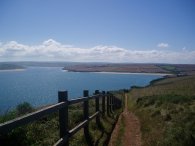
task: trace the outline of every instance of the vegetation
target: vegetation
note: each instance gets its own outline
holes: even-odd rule
[[[34,109],[29,103],[25,102],[20,104],[16,107],[16,109],[7,113],[6,113],[2,116],[0,116],[0,123],[2,123],[9,120],[13,119],[19,116],[23,115],[27,113],[33,112],[34,110]]]
[[[150,86],[143,88],[133,88],[128,95],[129,96],[128,103],[129,110],[133,111],[140,119],[142,136],[142,142],[143,146],[190,146],[195,145],[195,84],[195,75],[175,78],[168,78],[163,80],[159,80],[154,82]]]
[[[106,64],[107,63],[101,64],[92,64],[85,63],[83,64],[78,64],[64,67],[64,71],[65,70],[76,72],[119,72],[136,73],[170,73],[170,71],[168,71],[154,64],[116,64],[112,63]]]
[[[171,65],[160,65],[161,68],[165,70],[169,71],[176,74],[179,73],[179,72],[175,66]]]
[[[53,113],[55,114],[50,115],[30,124],[17,128],[13,130],[9,133],[5,135],[0,135],[0,145],[7,146],[11,145],[26,146],[35,146],[33,145],[40,146],[45,146],[52,145],[58,141],[59,137],[59,132],[58,113]],[[119,110],[114,114],[110,116],[111,117],[105,116],[104,117],[100,116],[101,125],[97,125],[95,120],[92,120],[89,124],[90,135],[92,144],[98,146],[107,145],[114,126],[119,114],[121,111]],[[74,127],[78,124],[83,120],[83,110],[82,112],[83,107],[82,104],[74,104],[76,105],[71,105],[69,108],[69,127],[70,129]],[[0,123],[4,122],[8,120],[13,119],[18,116],[25,114],[28,112],[34,111],[30,104],[25,102],[19,105],[18,105],[16,109],[2,116],[0,116]],[[83,129],[82,129],[76,133],[70,140],[70,145],[73,146],[86,146],[87,144],[83,133]],[[94,100],[90,100],[90,111],[91,115],[94,110],[95,110],[93,105],[95,105]]]
[[[174,74],[185,75],[191,75],[195,74],[195,65],[193,64],[161,64],[157,65],[157,66],[164,70],[168,71]]]
[[[119,118],[119,132],[117,136],[119,136],[115,138],[117,139],[114,139],[114,145],[117,146],[122,146],[123,142],[122,139],[123,141],[122,137],[124,136],[125,129],[125,125],[126,127],[124,120],[124,115],[121,115],[121,118]]]
[[[24,67],[19,65],[6,63],[0,63],[0,70],[7,70],[20,69],[24,69]]]

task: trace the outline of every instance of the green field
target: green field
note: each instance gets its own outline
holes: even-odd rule
[[[129,110],[135,113],[139,118],[141,124],[142,140],[142,145],[145,146],[190,146],[195,145],[195,75],[189,76],[173,78],[169,78],[153,82],[153,84],[147,87],[143,88],[133,88],[128,94],[129,99],[128,102]]]

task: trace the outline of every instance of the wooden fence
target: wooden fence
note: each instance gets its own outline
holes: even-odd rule
[[[89,94],[88,90],[84,90],[83,93],[83,97],[81,98],[74,99],[68,100],[68,92],[66,91],[59,91],[58,94],[58,103],[44,108],[42,109],[17,118],[13,120],[8,121],[4,123],[0,124],[0,132],[1,134],[5,134],[9,132],[15,128],[19,127],[37,120],[45,116],[58,111],[59,113],[59,123],[60,137],[58,141],[54,144],[56,146],[69,145],[69,138],[82,128],[84,128],[84,133],[87,143],[90,144],[89,126],[89,122],[95,118],[98,125],[100,124],[100,116],[106,116],[104,115],[110,116],[116,108],[120,108],[121,106],[121,99],[117,98],[110,93],[109,92],[105,93],[105,91],[101,92],[101,93],[97,90],[96,90],[94,95],[93,96],[89,96]],[[69,116],[68,109],[68,105],[72,105],[77,103],[83,103],[83,110],[84,120],[82,121],[76,126],[73,129],[69,130],[68,125]],[[96,100],[95,101],[95,112],[93,115],[89,115],[89,100],[91,100],[92,99]],[[101,100],[101,105],[100,102],[100,98]]]

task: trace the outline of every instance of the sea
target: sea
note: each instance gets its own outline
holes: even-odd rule
[[[43,106],[51,104],[57,103],[58,99],[58,91],[62,91],[67,90],[68,92],[68,99],[70,99],[82,97],[83,93],[83,90],[89,90],[91,96],[95,90],[106,91],[118,90],[123,89],[130,89],[132,85],[139,86],[144,86],[148,85],[151,81],[155,79],[161,78],[164,76],[161,74],[139,74],[133,73],[135,74],[125,73],[118,73],[110,72],[112,73],[100,72],[69,72],[64,70],[60,67],[28,67],[27,69],[21,70],[4,71],[0,71],[0,114],[3,114],[9,111],[14,109],[18,104],[25,102],[29,102],[32,106],[37,107]]]

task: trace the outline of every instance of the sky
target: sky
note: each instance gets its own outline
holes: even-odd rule
[[[195,0],[0,0],[0,61],[62,61],[85,62],[99,62],[152,63],[172,63],[195,64]]]

